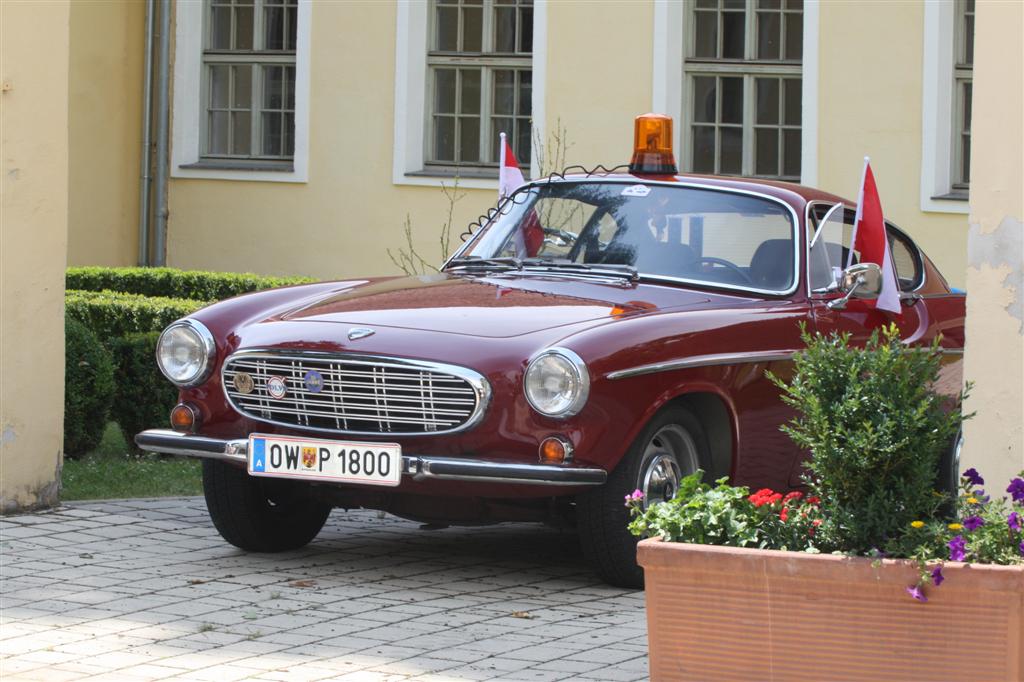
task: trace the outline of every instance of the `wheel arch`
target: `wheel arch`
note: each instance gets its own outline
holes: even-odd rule
[[[693,413],[704,429],[711,455],[711,467],[708,476],[711,480],[733,475],[733,459],[736,448],[736,425],[733,410],[723,396],[716,392],[698,389],[680,394],[668,401],[659,408],[658,412],[670,406],[681,406]]]

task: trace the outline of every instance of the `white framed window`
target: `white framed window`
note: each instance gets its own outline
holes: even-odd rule
[[[433,185],[448,183],[457,175],[461,187],[496,188],[499,133],[505,132],[521,165],[535,174],[533,142],[542,135],[546,39],[546,0],[399,0],[396,33],[395,134],[393,172],[394,184]]]
[[[176,3],[176,46],[174,80],[172,176],[240,180],[306,182],[308,158],[309,46],[311,0],[195,0]]]
[[[924,37],[922,111],[922,159],[920,201],[921,211],[966,214],[970,211],[967,200],[969,186],[971,107],[974,29],[974,0],[954,0],[945,2],[929,2],[924,4]]]
[[[683,169],[692,172],[801,180],[803,88],[802,75],[803,47],[803,0],[697,0],[684,8],[687,15],[683,64]]]

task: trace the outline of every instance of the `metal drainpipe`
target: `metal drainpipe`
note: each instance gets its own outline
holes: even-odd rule
[[[138,265],[143,266],[149,265],[149,241],[151,148],[152,90],[152,61],[154,30],[154,0],[146,0],[145,27],[144,86],[142,108],[142,145],[139,196],[139,222],[138,233],[139,246]]]
[[[171,0],[160,0],[160,37],[157,67],[156,98],[156,134],[154,202],[155,206],[155,217],[152,264],[163,267],[166,263],[166,237],[168,210],[167,194],[168,164],[169,92],[169,63],[171,12]]]

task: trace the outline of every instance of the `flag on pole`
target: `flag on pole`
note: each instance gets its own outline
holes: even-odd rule
[[[506,138],[506,134],[503,131],[500,135],[501,144],[499,172],[499,201],[509,196],[526,182],[517,160]],[[544,235],[543,229],[535,211],[532,207],[523,218],[519,229],[514,236],[514,242],[516,246],[516,253],[518,257],[532,257],[537,255],[543,245]]]
[[[854,250],[860,252],[860,262],[871,262],[880,265],[882,276],[882,287],[879,296],[874,303],[874,307],[898,315],[902,314],[898,283],[877,188],[868,157],[865,157],[865,163],[859,195],[853,234],[851,242],[852,246],[847,267],[853,263]]]

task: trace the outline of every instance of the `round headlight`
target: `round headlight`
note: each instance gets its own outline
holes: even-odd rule
[[[585,364],[581,358],[570,350],[559,348],[553,348],[542,353],[533,359],[528,366],[524,378],[524,390],[526,398],[532,407],[541,414],[552,417],[567,417],[577,414],[586,402],[589,391],[589,374]]]
[[[207,378],[212,367],[216,349],[213,336],[205,326],[195,320],[187,319],[172,324],[164,330],[158,340],[156,354],[159,368],[168,379],[179,386],[191,386],[199,384]]]

